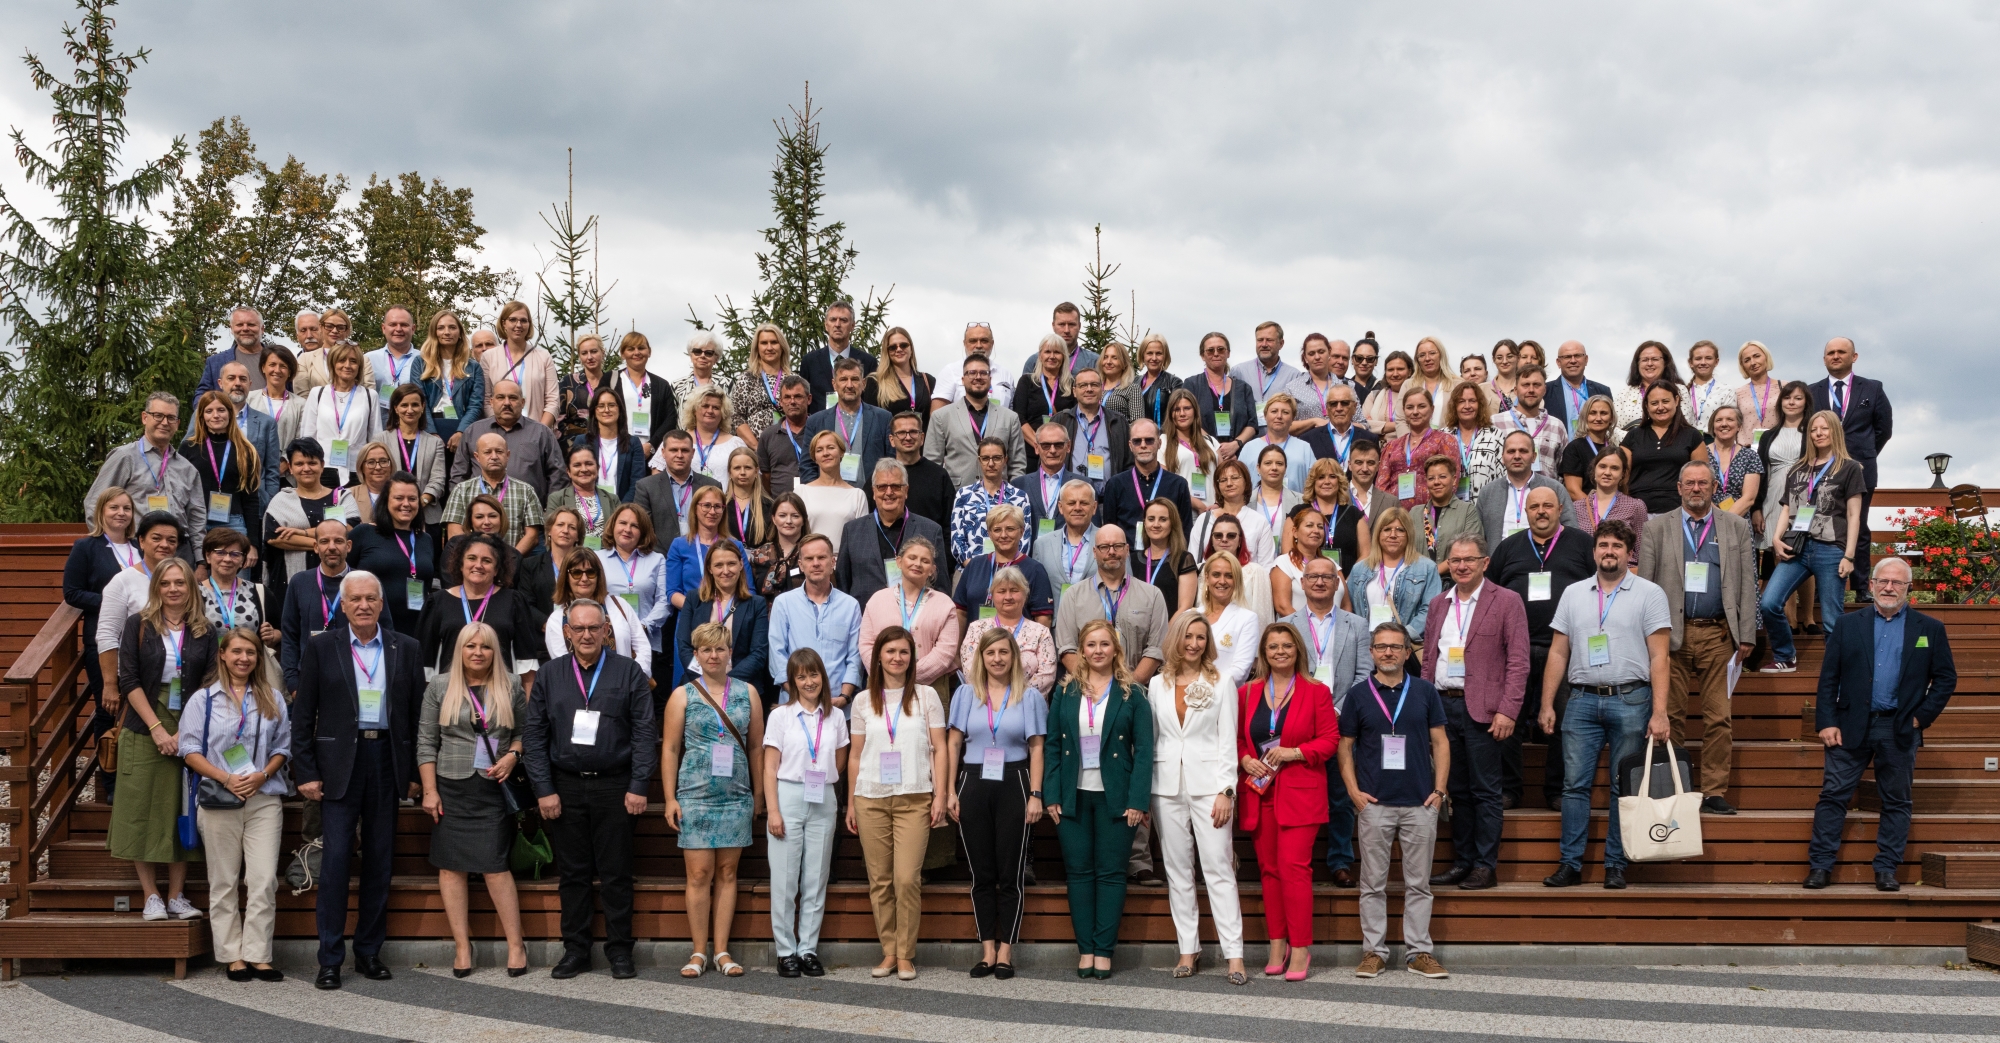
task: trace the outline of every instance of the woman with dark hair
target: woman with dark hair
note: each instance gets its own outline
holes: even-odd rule
[[[748,683],[762,695],[772,686],[768,668],[769,643],[768,638],[769,617],[766,599],[753,593],[749,578],[749,565],[737,543],[723,542],[710,549],[704,561],[704,576],[691,602],[678,613],[675,640],[682,669],[678,684],[692,680],[696,672],[692,635],[696,627],[709,623],[724,625],[731,635],[731,664],[728,676]]]
[[[950,774],[944,705],[934,688],[915,683],[912,673],[917,657],[914,636],[893,624],[876,635],[865,688],[849,706],[850,741],[847,770],[849,797],[845,826],[859,836],[870,886],[869,897],[884,956],[870,975],[879,978],[894,973],[905,982],[917,976],[914,960],[922,907],[922,870],[932,829],[944,825]]]
[[[605,389],[598,392],[591,405],[592,429],[572,441],[571,446],[588,446],[594,449],[598,467],[597,487],[613,492],[618,502],[631,502],[638,480],[646,476],[646,462],[650,454],[640,436],[629,431],[625,401],[618,389]],[[661,383],[665,395],[671,398],[672,392]],[[620,374],[620,381],[628,379],[628,374]]]
[[[621,501],[600,483],[602,470],[595,446],[590,441],[579,439],[570,443],[564,456],[568,481],[551,489],[546,502],[546,509],[568,509],[576,511],[583,520],[581,541],[584,547],[593,551],[601,549],[605,544],[605,525]],[[601,404],[611,396],[608,392],[599,396]]]
[[[431,540],[417,527],[422,493],[414,475],[401,471],[391,476],[382,498],[385,509],[377,511],[376,521],[353,527],[350,567],[372,573],[380,580],[393,629],[405,635],[416,636],[428,592],[437,575],[437,561]]]
[[[202,436],[182,445],[179,454],[190,462],[199,474],[207,505],[207,529],[227,527],[246,534],[254,530],[261,535],[263,499],[262,473],[264,462],[256,449],[237,424],[232,403],[221,391],[211,391],[201,396],[195,408],[196,428]]]
[[[862,401],[881,407],[892,416],[905,411],[916,412],[927,428],[936,386],[935,377],[918,369],[911,335],[901,326],[890,328],[884,335],[877,370],[865,378]]]
[[[287,446],[296,438],[302,413],[303,396],[291,393],[291,386],[298,369],[295,355],[282,345],[266,343],[260,353],[258,369],[266,383],[264,387],[250,391],[246,397],[245,406],[259,411],[272,418],[276,426],[278,447]]]
[[[247,536],[232,530],[217,530],[203,541],[202,554],[209,571],[208,578],[199,584],[200,604],[207,619],[222,632],[244,627],[258,633],[261,641],[274,648],[279,644],[281,635],[274,624],[277,615],[263,585],[243,579],[242,573],[252,548]]]
[[[1175,503],[1161,496],[1147,504],[1138,532],[1128,537],[1131,543],[1131,572],[1157,588],[1166,602],[1169,618],[1195,599],[1197,563],[1187,550]]]
[[[832,704],[833,690],[817,652],[802,648],[787,660],[789,699],[769,712],[764,733],[762,767],[767,829],[767,857],[771,873],[770,922],[781,977],[824,976],[825,970],[816,953],[822,926],[833,852],[837,839],[836,812],[842,750],[850,744],[849,728],[840,709]]]
[[[1591,483],[1586,493],[1577,498],[1573,513],[1576,525],[1587,538],[1605,521],[1616,519],[1631,527],[1634,534],[1634,543],[1629,549],[1633,563],[1638,561],[1638,540],[1649,514],[1644,502],[1628,494],[1630,464],[1627,456],[1619,447],[1611,446],[1600,452],[1590,466]]]
[[[390,418],[397,426],[378,434],[371,440],[389,447],[392,468],[414,474],[422,491],[423,517],[425,526],[440,535],[448,472],[443,440],[429,430],[429,415],[423,390],[418,384],[406,383],[395,388],[389,395]]]
[[[1667,513],[1681,506],[1678,488],[1680,469],[1691,460],[1702,461],[1706,452],[1703,434],[1688,424],[1682,412],[1679,386],[1661,379],[1648,387],[1645,398],[1646,422],[1629,430],[1622,445],[1631,460],[1631,473],[1628,485],[1633,496],[1642,500],[1651,514]]]
[[[440,578],[445,585],[456,585],[460,578],[452,567],[464,542],[475,535],[490,536],[500,540],[505,549],[506,566],[502,573],[514,577],[517,583],[524,572],[524,565],[517,549],[505,539],[507,521],[503,504],[496,495],[482,494],[470,499],[463,518],[447,518],[447,523],[464,525],[465,531],[445,541],[440,559],[444,569]]]
[[[1671,351],[1661,342],[1649,340],[1643,343],[1635,350],[1626,386],[1617,390],[1614,400],[1617,426],[1620,430],[1633,429],[1651,417],[1643,400],[1653,384],[1664,381],[1675,389],[1677,402],[1685,385]]]
[[[537,618],[545,622],[555,617],[554,607],[567,601],[557,601],[557,589],[563,577],[565,566],[573,557],[596,557],[594,552],[574,553],[584,549],[582,540],[583,524],[582,515],[573,509],[560,508],[543,514],[544,537],[534,553],[523,557],[516,571],[514,587],[526,597]],[[552,650],[563,647],[557,620],[557,638],[544,646]],[[593,600],[603,600],[609,595],[600,587]],[[642,662],[642,666],[650,672],[650,662]]]
[[[1370,390],[1359,423],[1383,442],[1402,434],[1406,428],[1403,394],[1417,366],[1409,354],[1399,350],[1390,353],[1383,361],[1383,379]]]
[[[788,492],[776,498],[771,511],[773,538],[771,545],[773,559],[758,587],[759,592],[768,600],[803,584],[804,580],[799,564],[799,555],[802,542],[808,533],[808,511],[803,499],[794,492]]]
[[[605,643],[607,649],[635,660],[648,677],[652,677],[653,657],[645,624],[626,599],[609,594],[602,562],[596,553],[571,553],[565,560],[552,593],[553,607],[543,624],[543,646],[549,658],[559,657],[569,650],[563,628],[568,606],[578,600],[592,600],[603,606],[612,629],[611,639]],[[563,513],[565,519],[573,517],[568,511]]]
[[[456,545],[446,566],[460,577],[460,583],[432,594],[421,613],[416,634],[422,649],[424,667],[434,675],[449,672],[459,630],[474,622],[484,622],[499,634],[501,660],[508,671],[520,675],[530,689],[543,652],[541,631],[527,598],[511,587],[515,578],[501,538],[475,533]]]

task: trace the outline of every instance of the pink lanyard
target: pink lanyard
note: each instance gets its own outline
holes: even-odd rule
[[[410,565],[410,579],[417,579],[417,569],[414,558],[414,552],[416,544],[413,533],[409,544],[405,546],[401,532],[394,532],[392,534],[398,545],[403,551]]]
[[[404,470],[414,474],[417,470],[414,460],[414,450],[420,442],[420,437],[406,442],[399,431],[396,436],[396,442],[398,450],[404,464]]]
[[[579,512],[585,519],[587,532],[596,532],[603,513],[594,490],[588,491],[573,486]]]
[[[531,352],[532,347],[525,351],[519,360],[512,359],[511,346],[505,346],[503,350],[504,356],[509,360],[510,364],[501,380],[515,380],[520,384],[516,377],[527,356]]]
[[[1587,498],[1591,508],[1594,528],[1602,522],[1603,518],[1608,517],[1618,501],[1619,495],[1614,492],[1609,503],[1600,512],[1597,501],[1597,494],[1593,491]]]
[[[1166,557],[1155,558],[1150,548],[1146,553],[1145,561],[1146,565],[1146,580],[1148,584],[1154,584],[1157,573],[1165,561]]]
[[[504,505],[506,500],[506,492],[511,480],[511,476],[504,478],[497,489],[485,480],[482,475],[480,479],[481,488],[486,492],[493,495]]]
[[[1093,699],[1090,695],[1087,685],[1079,678],[1079,690],[1084,697],[1083,701],[1087,719],[1086,730],[1093,732],[1097,731],[1097,727],[1095,710],[1102,701],[1106,699],[1114,679],[1106,679],[1103,693]]]
[[[121,570],[137,565],[142,561],[143,555],[139,549],[128,544],[111,543],[107,539],[107,545],[111,550]],[[121,548],[129,549],[130,553],[129,561]]]

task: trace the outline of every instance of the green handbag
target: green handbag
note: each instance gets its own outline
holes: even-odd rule
[[[513,874],[539,880],[543,870],[554,863],[552,844],[544,830],[540,828],[529,829],[527,817],[524,813],[517,818],[518,830],[511,847],[509,865]]]

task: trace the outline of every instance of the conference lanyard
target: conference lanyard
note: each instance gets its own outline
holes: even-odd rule
[[[1565,378],[1562,383],[1571,406],[1571,415],[1574,420],[1581,423],[1584,412],[1584,406],[1588,399],[1588,382],[1580,387],[1572,385]]]
[[[1079,689],[1084,698],[1086,714],[1086,730],[1092,732],[1097,730],[1096,716],[1095,711],[1102,702],[1108,698],[1109,691],[1115,678],[1106,678],[1103,692],[1095,698],[1091,697],[1087,684],[1079,678]]]
[[[1315,656],[1314,662],[1324,665],[1326,661],[1326,652],[1336,628],[1332,612],[1323,620],[1312,615],[1309,608],[1307,612],[1308,629]],[[1328,626],[1327,632],[1323,637],[1320,629],[1323,622]]]
[[[611,482],[618,466],[619,444],[617,438],[607,439],[600,438],[598,450],[600,482]]]
[[[973,429],[975,437],[975,443],[984,438],[984,428],[986,424],[986,409],[974,411],[968,402],[966,413],[968,423]]]
[[[859,437],[865,430],[865,415],[858,406],[849,422],[846,414],[836,407],[834,420],[840,436],[851,447],[857,447]]]
[[[1401,564],[1397,565],[1392,571],[1385,562],[1378,571],[1375,578],[1384,600],[1394,609],[1393,592],[1397,578],[1406,566]]]
[[[385,653],[384,649],[377,649],[375,655],[375,663],[373,667],[363,660],[361,650],[366,646],[350,638],[350,654],[356,666],[361,672],[367,688],[379,687],[376,680],[376,672],[380,669]]]
[[[1757,414],[1757,427],[1762,427],[1766,419],[1766,402],[1770,392],[1771,385],[1776,382],[1767,377],[1765,382],[1763,391],[1759,391],[1755,384],[1750,385]]]
[[[904,629],[914,632],[914,621],[920,613],[928,593],[928,589],[920,590],[917,596],[915,606],[907,604],[903,586],[898,584],[896,590],[896,594]]]
[[[225,440],[223,453],[220,464],[217,463],[212,439],[204,438],[203,442],[211,467],[211,471],[219,491],[223,485],[223,473],[229,464],[233,450],[233,442]]]
[[[1354,430],[1350,428],[1344,438],[1336,434],[1330,436],[1336,459],[1344,466],[1347,461],[1354,439]]]
[[[420,443],[420,437],[405,441],[399,430],[395,440],[398,450],[404,464],[404,470],[413,474],[418,470],[415,461],[415,450]]]
[[[1064,574],[1067,581],[1071,583],[1077,582],[1079,576],[1076,566],[1081,557],[1085,544],[1084,539],[1079,539],[1073,549],[1070,546],[1066,531],[1061,538],[1066,554]]]
[[[1609,599],[1607,601],[1600,582],[1593,585],[1597,600],[1599,611],[1599,623],[1600,633],[1604,632],[1609,612],[1614,604],[1617,596],[1621,593],[1624,588],[1622,580],[1620,586],[1614,589]]]
[[[804,449],[797,440],[796,434],[792,431],[790,418],[786,418],[780,422],[779,426],[794,449],[795,461],[804,461],[807,455]]]
[[[1264,702],[1271,715],[1271,727],[1270,732],[1274,745],[1281,734],[1291,699],[1296,687],[1298,676],[1295,671],[1290,679],[1283,698],[1275,701],[1272,698],[1271,685],[1268,678],[1265,683]]]
[[[516,378],[527,356],[533,348],[526,349],[519,360],[512,359],[511,346],[503,347],[504,356],[510,361],[510,365],[501,379],[519,382]]]
[[[640,557],[636,550],[631,561],[627,561],[622,551],[614,550],[614,558],[626,572],[628,578],[627,583],[628,592],[636,591],[636,564]]]
[[[1835,462],[1834,458],[1829,458],[1826,464],[1822,465],[1808,481],[1807,500],[1808,506],[1816,502],[1816,491],[1818,486],[1828,473]]]
[[[603,515],[602,506],[598,503],[595,490],[587,490],[573,486],[573,489],[579,512],[586,522],[586,534],[597,532]]]
[[[1281,362],[1279,366],[1267,371],[1262,370],[1260,365],[1259,370],[1260,376],[1259,383],[1259,401],[1269,398],[1271,388],[1278,376],[1283,364]]]
[[[584,707],[587,710],[594,694],[595,687],[600,679],[606,660],[610,657],[601,654],[592,672],[588,685],[585,684],[584,676],[576,659],[572,656],[572,669],[581,694]]]
[[[1546,548],[1538,546],[1531,535],[1530,540],[1530,548],[1536,555],[1542,571],[1548,571],[1548,562],[1562,530],[1559,526],[1548,542]]]
[[[323,580],[324,575],[323,571],[315,570],[317,591],[322,604],[323,625],[322,629],[327,629],[331,627],[331,620],[341,599],[341,590],[338,584],[331,599],[326,596]]]
[[[143,554],[137,547],[126,544],[111,543],[107,539],[107,545],[111,550],[121,570],[138,565],[143,559]],[[130,550],[129,560],[126,555],[125,550]]]
[[[226,598],[220,588],[211,577],[209,584],[213,593],[218,613],[222,617],[221,622],[224,629],[231,629],[235,627],[237,597],[240,586],[240,578],[234,580]]]
[[[482,491],[492,495],[504,505],[506,501],[506,493],[511,481],[511,476],[503,478],[497,489],[482,476],[479,480]]]
[[[1117,614],[1128,591],[1129,579],[1122,579],[1115,600],[1100,583],[1099,594],[1107,619],[1115,625],[1117,621]]]
[[[336,434],[346,434],[344,418],[347,408],[351,406],[351,401],[358,389],[358,385],[349,389],[344,402],[337,390],[329,389],[334,414]]]
[[[1592,492],[1587,498],[1591,509],[1593,520],[1593,528],[1601,524],[1604,518],[1608,517],[1615,508],[1620,494],[1612,493],[1610,502],[1600,512],[1596,493]]]
[[[462,583],[460,589],[460,596],[465,623],[469,624],[483,621],[483,616],[497,587],[491,587],[482,598],[477,613],[473,610]]]
[[[1698,537],[1692,519],[1684,519],[1684,535],[1687,540],[1691,554],[1698,555],[1702,546],[1706,544],[1711,536],[1715,518],[1713,511],[1704,519]]]
[[[780,380],[767,373],[761,373],[760,381],[773,408],[779,410],[778,391]]]
[[[721,431],[719,427],[712,436],[706,449],[700,445],[698,429],[691,441],[694,443],[695,448],[700,459],[699,469],[705,473],[708,472],[710,455],[719,441]]]
[[[1531,433],[1531,437],[1538,442],[1541,434],[1546,427],[1549,420],[1549,415],[1545,410],[1537,419],[1537,424]],[[1526,431],[1527,427],[1525,420],[1516,408],[1509,411],[1519,429]]]
[[[1707,390],[1701,393],[1699,397],[1695,399],[1695,415],[1698,421],[1706,407],[1706,402],[1713,395],[1717,382],[1712,376],[1707,385]],[[1695,387],[1691,382],[1688,389],[1691,395],[1695,392]]]
[[[396,354],[384,348],[384,355],[390,374],[392,388],[404,384],[404,376],[415,362],[416,353],[406,351],[402,357],[402,365],[398,367]]]
[[[1514,516],[1517,522],[1525,522],[1525,497],[1532,486],[1531,483],[1520,487],[1515,487],[1510,480],[1508,484],[1510,495],[1510,500],[1514,509]]]
[[[1150,492],[1143,490],[1138,476],[1139,468],[1135,466],[1131,471],[1135,493],[1139,496],[1141,509],[1156,497],[1165,473],[1164,467],[1156,470],[1153,476]]]
[[[989,692],[982,700],[985,709],[989,732],[989,747],[999,748],[998,735],[998,722],[1003,720],[1007,711],[1011,706],[1011,696],[1012,690],[1010,685],[1006,690],[1000,714],[996,717],[991,705]]]
[[[892,541],[886,529],[881,520],[879,510],[872,513],[883,542],[889,542],[896,552],[896,556],[900,556],[902,541],[902,534]]]
[[[1145,559],[1145,568],[1146,582],[1153,585],[1158,571],[1165,561],[1166,557],[1155,558],[1150,548],[1146,553]]]
[[[392,535],[399,547],[403,551],[410,566],[410,577],[413,579],[417,578],[417,567],[415,563],[415,555],[416,543],[413,533],[410,542],[406,546],[403,542],[402,532],[392,530]]]
[[[810,733],[806,733],[803,712],[797,715],[802,733],[805,737],[808,745],[809,757],[809,763],[816,768],[818,764],[818,752],[820,741],[823,736],[823,730],[826,716],[823,709],[814,711],[816,722],[815,730]]]
[[[1394,712],[1390,710],[1373,675],[1367,678],[1371,692],[1385,716],[1390,720],[1390,735],[1397,734],[1398,722],[1406,701],[1410,685],[1410,679],[1406,674],[1403,679],[1398,700]]]

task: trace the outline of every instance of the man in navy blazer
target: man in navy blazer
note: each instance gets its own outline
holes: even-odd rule
[[[1581,432],[1578,422],[1583,404],[1596,395],[1611,396],[1611,390],[1607,385],[1587,378],[1585,372],[1588,361],[1587,351],[1580,342],[1572,340],[1563,343],[1558,349],[1555,361],[1560,373],[1560,377],[1549,385],[1544,400],[1544,407],[1552,415],[1566,424],[1573,436]]]
[[[346,627],[327,630],[307,641],[299,670],[299,690],[292,706],[292,774],[302,797],[322,803],[324,846],[316,899],[316,924],[319,937],[317,988],[339,989],[356,825],[361,827],[361,890],[354,946],[356,970],[372,980],[389,980],[391,972],[378,955],[385,941],[398,799],[415,793],[417,721],[425,683],[418,640],[378,624],[385,606],[380,582],[372,573],[356,570],[342,579],[341,596],[349,620]]]
[[[835,393],[836,362],[842,358],[851,358],[863,365],[866,373],[873,373],[880,363],[876,356],[851,342],[855,321],[854,309],[850,302],[843,300],[830,304],[823,315],[823,326],[829,344],[807,352],[801,360],[799,371],[811,387],[813,408],[825,408],[830,394]]]
[[[1864,466],[1865,488],[1856,566],[1851,585],[1862,590],[1862,577],[1868,574],[1872,539],[1867,520],[1873,492],[1878,484],[1878,456],[1893,434],[1893,411],[1882,382],[1853,374],[1853,366],[1858,354],[1851,339],[1837,336],[1826,343],[1823,357],[1828,377],[1810,385],[1813,412],[1830,409],[1840,415],[1848,455]]]
[[[1874,871],[1877,890],[1899,891],[1896,871],[1902,860],[1910,822],[1913,767],[1926,730],[1945,708],[1958,680],[1943,623],[1908,606],[1911,571],[1905,560],[1893,556],[1880,562],[1870,580],[1874,611],[1849,612],[1835,623],[1828,638],[1816,699],[1816,722],[1825,750],[1824,786],[1816,805],[1805,888],[1818,889],[1829,886],[1848,804],[1863,771],[1872,762],[1881,805]]]
[[[815,412],[807,419],[801,441],[807,451],[807,458],[798,461],[798,483],[808,483],[819,478],[819,468],[811,458],[811,439],[824,430],[841,435],[850,452],[860,454],[859,469],[848,483],[870,493],[871,478],[877,461],[892,457],[889,439],[892,416],[884,409],[860,400],[864,382],[861,363],[845,356],[835,363],[833,385],[837,398],[835,406]]]
[[[1133,467],[1113,475],[1105,483],[1101,499],[1100,524],[1118,526],[1128,533],[1142,534],[1145,508],[1154,498],[1166,498],[1175,505],[1185,540],[1190,533],[1194,521],[1190,487],[1186,479],[1166,469],[1159,460],[1159,430],[1149,418],[1131,423],[1130,443]]]

